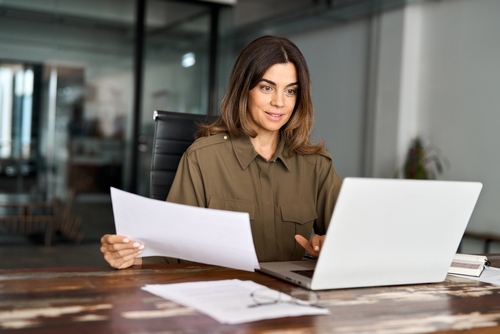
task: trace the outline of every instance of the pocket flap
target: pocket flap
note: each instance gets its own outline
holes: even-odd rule
[[[253,203],[239,200],[222,198],[214,197],[212,196],[208,204],[208,208],[215,209],[230,211],[240,212],[244,212],[249,213],[250,220],[254,220],[255,210],[255,206]]]
[[[295,223],[304,224],[313,221],[317,218],[317,213],[314,205],[306,204],[296,204],[294,205],[282,205],[281,210],[282,220],[285,222],[291,222]]]

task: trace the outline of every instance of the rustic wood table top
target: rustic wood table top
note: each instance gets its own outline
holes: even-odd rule
[[[321,303],[330,309],[330,315],[292,317],[258,321],[236,325],[226,325],[194,310],[153,295],[140,289],[144,284],[158,284],[238,278],[242,280],[251,280],[275,289],[286,288],[289,284],[258,272],[254,273],[200,264],[181,264],[177,265],[146,265],[123,270],[116,270],[106,267],[0,270],[0,331],[16,333],[239,333],[453,333],[500,333],[500,286],[449,276],[443,283],[319,291]],[[488,255],[493,267],[500,267],[500,255]]]

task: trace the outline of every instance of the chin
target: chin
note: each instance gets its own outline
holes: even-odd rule
[[[264,129],[271,132],[275,132],[280,131],[280,130],[284,125],[284,124],[279,126],[273,126],[267,127]]]

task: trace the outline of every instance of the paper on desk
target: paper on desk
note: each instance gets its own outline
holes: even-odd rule
[[[483,271],[479,277],[464,275],[452,274],[452,276],[455,276],[469,279],[482,282],[487,283],[498,285],[500,285],[500,269],[498,268],[492,267],[488,267],[483,270]]]
[[[248,213],[235,212],[202,208],[165,202],[129,193],[115,188],[111,188],[111,195],[116,233],[138,241],[146,246],[140,256],[164,256],[249,271],[253,271],[259,267],[252,236]]]
[[[251,293],[255,291],[266,287],[251,281],[243,281],[236,279],[228,280],[193,282],[170,284],[152,284],[144,286],[142,289],[163,298],[171,300],[188,307],[193,308],[213,318],[221,323],[230,324],[236,324],[253,321],[283,317],[307,315],[315,315],[330,314],[328,309],[309,306],[302,306],[287,302],[252,307],[248,307],[255,304],[251,297]]]

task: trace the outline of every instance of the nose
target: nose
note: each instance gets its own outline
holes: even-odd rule
[[[276,92],[275,94],[274,92],[271,102],[271,104],[276,107],[283,107],[284,105],[284,93],[280,92]]]

